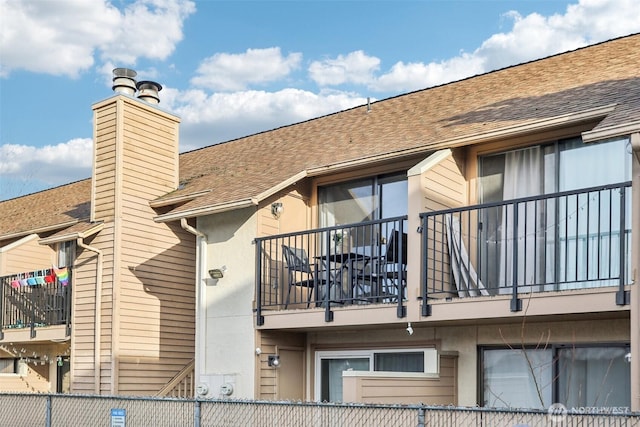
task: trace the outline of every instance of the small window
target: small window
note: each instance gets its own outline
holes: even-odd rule
[[[58,244],[58,257],[57,263],[59,268],[72,266],[75,258],[75,242],[71,241],[66,241]]]
[[[16,374],[17,372],[17,359],[3,358],[1,359],[0,360],[0,374]]]
[[[316,398],[321,401],[341,402],[343,398],[342,389],[342,372],[348,371],[411,373],[425,373],[425,366],[433,366],[433,363],[427,363],[427,358],[433,356],[435,349],[390,349],[388,350],[357,350],[335,351],[320,351],[316,353]]]
[[[425,359],[425,351],[413,351],[411,352],[378,352],[374,353],[374,371],[399,372],[413,372],[424,373]]]

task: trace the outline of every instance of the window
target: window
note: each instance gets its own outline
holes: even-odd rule
[[[371,220],[390,218],[407,214],[407,204],[408,190],[406,173],[380,176],[324,186],[319,188],[320,222],[320,227],[348,224]]]
[[[543,349],[481,348],[482,405],[488,407],[531,408],[547,408],[553,403],[561,403],[569,408],[590,407],[630,407],[630,365],[625,358],[630,349],[622,344],[615,346],[554,346]]]
[[[0,374],[16,374],[17,372],[17,359],[7,358],[0,358]]]
[[[437,355],[435,349],[413,349],[409,350],[399,349],[384,350],[322,351],[316,353],[316,395],[320,401],[341,402],[343,397],[342,372],[347,371],[390,372],[414,373],[437,372]]]
[[[483,236],[479,243],[481,281],[487,286],[508,293],[513,283],[512,264],[516,249],[518,254],[517,285],[539,286],[539,290],[549,290],[613,285],[616,281],[604,279],[618,275],[620,238],[629,239],[629,230],[620,230],[620,190],[606,192],[595,192],[544,201],[520,203],[517,212],[519,219],[516,226],[512,205],[500,206],[483,209],[481,221]],[[579,137],[545,144],[479,157],[479,202],[484,203],[498,202],[532,196],[584,189],[601,185],[622,183],[631,180],[631,157],[628,137],[600,143],[583,143]],[[626,217],[631,218],[631,203],[627,203]]]
[[[59,268],[72,266],[75,258],[75,242],[71,241],[66,241],[58,244],[58,250],[57,263]]]

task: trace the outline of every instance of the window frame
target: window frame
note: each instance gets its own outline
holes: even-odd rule
[[[536,345],[525,345],[517,344],[511,345],[507,344],[503,345],[482,345],[478,346],[477,383],[477,406],[484,407],[485,396],[484,395],[484,373],[485,351],[498,350],[548,350],[551,352],[552,374],[551,397],[552,403],[558,402],[560,396],[559,361],[559,352],[563,350],[572,349],[605,348],[618,348],[623,349],[626,353],[630,352],[630,342],[595,342],[593,343],[579,343],[575,344],[569,343],[555,343],[544,346]]]
[[[0,358],[0,360],[5,361],[7,361],[7,364],[5,368],[10,366],[11,362],[13,363],[13,372],[4,372],[0,371],[0,375],[18,375],[19,373],[19,368],[18,363],[19,359],[17,358],[10,358],[12,357],[6,358],[7,357],[3,358]]]

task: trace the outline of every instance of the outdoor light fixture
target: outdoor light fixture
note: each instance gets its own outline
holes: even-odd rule
[[[279,219],[283,211],[283,206],[282,202],[275,202],[271,204],[271,212],[273,216],[277,219]]]
[[[412,322],[409,322],[407,327],[406,330],[409,335],[412,335],[414,331],[413,330],[411,323]]]
[[[224,277],[224,273],[225,273],[227,269],[226,265],[225,265],[220,268],[214,269],[209,270],[209,274],[212,279],[220,279]]]
[[[268,366],[276,368],[280,366],[280,360],[279,355],[269,355],[268,358]]]

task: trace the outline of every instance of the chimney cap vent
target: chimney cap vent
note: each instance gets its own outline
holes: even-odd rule
[[[131,69],[125,68],[116,68],[114,69],[113,70],[113,74],[114,78],[117,77],[124,77],[133,79],[137,76],[137,72]]]
[[[130,69],[124,68],[114,68],[113,71],[113,83],[112,90],[117,93],[124,93],[133,96],[136,91],[136,83],[135,78],[137,74],[136,71]]]
[[[139,92],[138,98],[144,101],[151,103],[156,104],[160,102],[158,92],[162,90],[162,87],[159,83],[151,81],[141,81],[137,82],[136,86]]]

